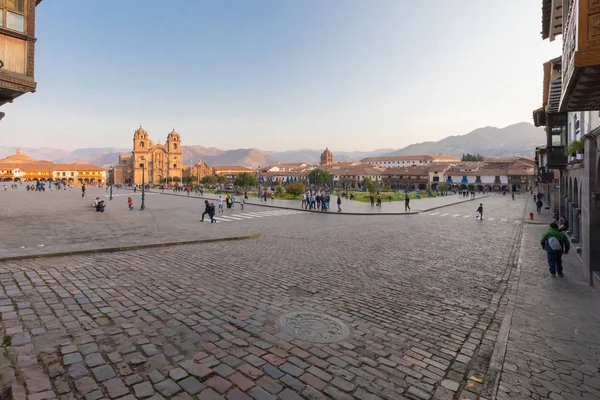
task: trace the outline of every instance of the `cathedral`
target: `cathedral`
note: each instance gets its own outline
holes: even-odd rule
[[[141,127],[134,132],[133,143],[133,152],[119,155],[119,164],[114,167],[112,178],[115,184],[132,185],[142,183],[142,170],[144,175],[144,179],[147,184],[155,185],[172,178],[182,178],[182,152],[180,135],[174,129],[167,135],[167,139],[164,145],[156,143],[149,139],[148,133]]]

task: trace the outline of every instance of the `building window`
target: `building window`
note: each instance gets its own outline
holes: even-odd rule
[[[145,144],[143,141],[139,143],[140,148],[144,148]]]
[[[177,149],[177,145],[175,142],[173,145],[173,149]]]
[[[177,164],[173,164],[173,168],[177,168]]]
[[[20,32],[25,32],[25,15],[24,17],[25,7],[24,0],[0,0],[0,26],[5,26],[6,28]]]

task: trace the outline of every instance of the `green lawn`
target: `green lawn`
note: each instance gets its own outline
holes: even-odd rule
[[[392,201],[404,201],[405,197],[404,192],[381,192],[382,202],[390,202],[390,195]],[[354,200],[367,203],[370,203],[370,194],[363,192],[351,191],[348,193],[354,194]],[[410,199],[418,199],[425,198],[429,197],[426,191],[420,191],[417,197],[417,192],[409,192],[408,195]],[[432,197],[436,197],[435,193],[432,193]],[[377,194],[374,194],[376,202]]]

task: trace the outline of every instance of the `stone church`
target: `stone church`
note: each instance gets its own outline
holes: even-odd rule
[[[119,164],[114,167],[113,175],[115,184],[132,185],[142,183],[142,170],[144,173],[144,179],[147,184],[160,184],[166,179],[174,178],[175,177],[182,179],[182,151],[180,135],[174,129],[168,134],[165,144],[156,143],[149,139],[148,133],[141,127],[134,132],[133,143],[133,152],[119,155]]]

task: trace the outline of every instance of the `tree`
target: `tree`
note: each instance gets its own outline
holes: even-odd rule
[[[326,185],[324,186],[330,185],[331,182],[331,178],[330,174],[326,171],[322,169],[314,169],[308,173],[308,179],[310,184],[315,185]]]
[[[295,198],[299,195],[300,195],[306,191],[306,188],[303,182],[293,182],[289,184],[288,184],[286,188],[286,192],[291,195]]]
[[[227,183],[227,180],[225,176],[224,176],[221,175],[216,177],[216,183],[220,184],[224,184]]]
[[[244,188],[246,191],[248,187],[253,187],[258,185],[258,181],[254,175],[250,173],[245,172],[243,173],[238,174],[234,182],[234,185],[240,187]]]
[[[371,180],[370,178],[366,177],[365,177],[361,183],[361,186],[366,189],[369,193],[373,194],[373,193],[377,192],[378,188],[376,183]]]
[[[444,193],[448,191],[450,189],[450,185],[449,184],[445,182],[441,182],[440,184],[439,182],[438,189],[439,191]]]
[[[204,176],[201,180],[201,183],[204,185],[213,186],[217,184],[217,177],[213,175],[206,175],[208,176]]]
[[[484,161],[485,158],[480,154],[479,153],[475,154],[465,153],[467,154],[463,154],[461,158],[461,161],[466,162],[473,161],[475,162],[480,161]]]
[[[284,189],[282,185],[278,185],[276,189],[275,193],[277,197],[282,197],[284,193]]]

